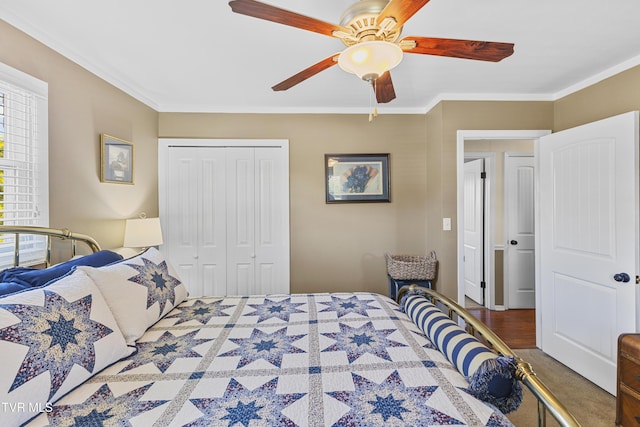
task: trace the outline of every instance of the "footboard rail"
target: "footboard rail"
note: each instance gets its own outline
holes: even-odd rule
[[[530,363],[526,362],[516,354],[491,330],[482,322],[454,301],[432,289],[411,285],[402,287],[399,291],[397,297],[398,303],[409,292],[417,289],[435,305],[446,307],[447,315],[454,321],[456,316],[465,322],[468,332],[472,335],[478,334],[491,349],[500,355],[514,357],[517,363],[516,376],[531,392],[537,400],[538,418],[538,427],[546,427],[546,415],[548,411],[562,427],[577,427],[581,425],[568,410],[544,384],[537,376]]]

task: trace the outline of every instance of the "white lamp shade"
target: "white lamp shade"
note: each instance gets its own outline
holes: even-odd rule
[[[163,243],[161,226],[159,218],[145,218],[143,219],[127,219],[125,223],[125,229],[123,246],[133,248],[143,248],[160,245]]]
[[[358,77],[366,79],[373,79],[377,78],[387,71],[395,67],[401,62],[403,55],[403,51],[397,44],[384,41],[366,41],[351,46],[345,49],[338,57],[338,64],[343,70],[357,75]]]

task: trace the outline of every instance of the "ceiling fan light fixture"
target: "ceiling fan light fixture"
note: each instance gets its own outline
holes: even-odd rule
[[[397,44],[379,40],[362,42],[346,48],[338,57],[338,65],[345,71],[356,75],[360,78],[366,80],[374,80],[387,71],[395,67],[401,62],[403,55],[403,51]]]

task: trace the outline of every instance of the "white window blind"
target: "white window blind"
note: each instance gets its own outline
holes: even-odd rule
[[[46,92],[42,95],[42,82],[3,65],[0,69],[0,223],[4,225],[29,225],[48,226],[48,187],[47,104]],[[20,242],[20,263],[33,263],[41,261],[44,257],[46,248],[44,238],[37,236],[24,236]],[[14,235],[2,235],[0,243],[0,266],[13,265],[14,247]]]

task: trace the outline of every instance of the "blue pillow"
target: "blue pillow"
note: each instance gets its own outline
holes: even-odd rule
[[[28,267],[11,267],[13,268],[8,268],[0,272],[0,282],[11,282],[13,278],[15,278],[18,274],[34,270],[34,268]]]
[[[28,288],[27,286],[17,283],[11,282],[0,282],[0,296],[5,295],[11,294]]]
[[[25,269],[22,267],[16,267],[7,272],[3,272],[0,277],[6,277],[7,281],[30,287],[38,287],[46,284],[67,274],[75,267],[81,265],[95,267],[100,267],[124,259],[121,255],[109,250],[104,250],[78,258],[44,269]]]

